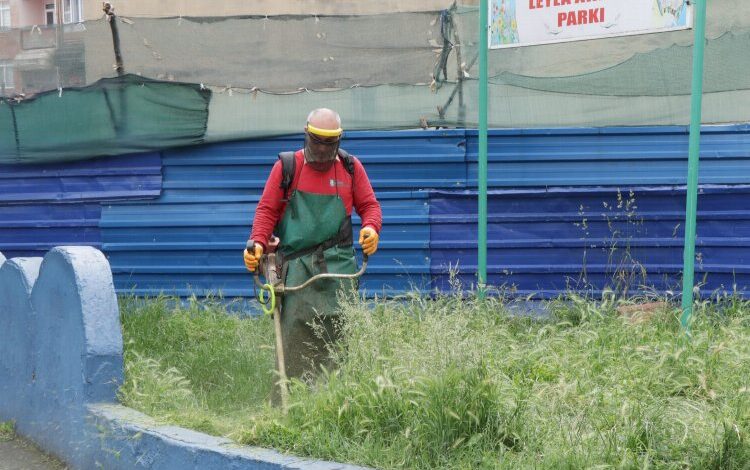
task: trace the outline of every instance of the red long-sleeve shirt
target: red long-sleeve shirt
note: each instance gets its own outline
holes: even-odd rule
[[[352,175],[346,170],[341,160],[337,158],[335,164],[326,172],[318,172],[304,164],[304,155],[302,149],[295,152],[295,176],[289,191],[290,198],[294,188],[310,193],[332,195],[338,194],[341,198],[346,210],[347,215],[351,215],[353,207],[362,220],[362,227],[368,226],[380,233],[382,225],[382,214],[380,205],[376,198],[369,179],[363,166],[357,158],[352,157],[354,165],[354,174]],[[283,216],[287,204],[283,201],[285,191],[280,188],[282,176],[282,161],[277,161],[272,169],[257,207],[252,227],[251,239],[266,247],[274,229]]]

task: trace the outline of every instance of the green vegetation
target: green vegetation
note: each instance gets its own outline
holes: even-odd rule
[[[680,333],[677,308],[665,307],[647,321],[630,322],[617,315],[614,295],[596,301],[577,297],[551,303],[552,318],[543,320],[509,315],[502,301],[491,299],[483,302],[451,295],[432,299],[416,296],[390,301],[345,300],[341,320],[344,340],[334,352],[340,367],[314,384],[292,383],[291,408],[287,416],[263,403],[272,381],[273,341],[270,319],[239,319],[193,302],[188,309],[170,309],[165,299],[140,304],[133,299],[123,303],[128,378],[121,394],[128,405],[171,422],[229,436],[243,443],[272,447],[293,453],[384,468],[750,468],[750,303],[733,296],[697,304],[690,342]]]
[[[256,413],[270,395],[274,378],[273,325],[269,318],[241,318],[227,313],[226,306],[217,300],[198,301],[192,298],[186,306],[166,297],[147,299],[127,297],[121,299],[120,306],[123,328],[126,382],[120,391],[120,398],[123,403],[161,420],[213,434],[223,435],[229,433]]]
[[[8,421],[4,422],[0,422],[0,442],[5,442],[13,440],[15,437],[15,423],[12,421]]]

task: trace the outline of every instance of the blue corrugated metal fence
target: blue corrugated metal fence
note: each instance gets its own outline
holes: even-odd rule
[[[161,159],[158,153],[103,158],[93,161],[37,165],[0,165],[0,249],[6,257],[41,256],[54,246],[67,245],[85,245],[101,247],[101,236],[99,226],[101,210],[100,201],[114,201],[124,199],[140,199],[157,197],[161,190]]]
[[[641,283],[636,275],[642,267],[648,275],[646,283],[662,290],[680,282],[684,190],[676,186],[685,181],[687,156],[687,128],[647,128],[528,130],[497,130],[490,132],[490,221],[489,246],[490,282],[510,287],[520,294],[554,295],[571,287],[599,290],[628,267],[632,277],[621,277],[621,282]],[[251,284],[240,257],[263,185],[278,152],[301,147],[301,136],[193,147],[136,157],[129,156],[51,167],[3,167],[4,177],[0,176],[1,250],[14,255],[40,252],[55,244],[100,244],[110,259],[118,291],[153,295],[162,290],[183,295],[222,291],[228,297],[252,295]],[[474,280],[476,265],[476,163],[477,133],[464,130],[361,132],[348,133],[344,147],[363,161],[384,209],[384,223],[381,246],[362,285],[372,292],[396,293],[412,288],[447,288],[447,267],[457,265],[466,284]],[[699,276],[708,275],[706,289],[748,285],[750,261],[745,254],[750,240],[750,125],[705,127],[701,159],[702,194],[699,200]]]
[[[499,188],[561,186],[608,186],[686,184],[687,170],[688,138],[685,127],[636,127],[632,128],[602,128],[535,130],[493,130],[489,132],[488,159],[488,186]],[[750,124],[728,126],[704,126],[702,130],[700,160],[700,179],[701,183],[732,184],[747,183],[750,178]],[[467,131],[468,186],[477,187],[478,137],[476,131]]]
[[[502,286],[510,292],[525,296],[552,297],[571,289],[598,293],[606,286],[618,291],[669,290],[680,291],[684,229],[684,209],[685,191],[684,187],[586,188],[556,188],[518,191],[510,190],[491,191],[488,200],[488,279],[493,286]],[[750,185],[704,185],[699,196],[696,279],[706,282],[701,288],[704,294],[717,290],[750,289]],[[476,192],[466,193],[435,193],[431,199],[431,266],[436,288],[449,289],[448,266],[458,265],[460,278],[466,286],[475,280],[477,259],[477,225]]]
[[[164,190],[160,199],[146,203],[106,205],[102,214],[103,248],[109,256],[118,290],[149,295],[162,290],[184,295],[219,292],[228,297],[252,295],[252,281],[241,260],[241,250],[250,233],[255,207],[278,152],[301,147],[301,136],[271,140],[243,142],[190,148],[164,152]],[[464,131],[357,133],[347,139],[346,148],[363,160],[382,206],[384,214],[383,240],[378,255],[372,258],[362,285],[368,291],[390,294],[416,288],[429,288],[431,284],[429,249],[430,239],[428,193],[414,190],[423,187],[451,188],[464,186],[466,178]],[[354,216],[355,231],[359,228],[360,219]],[[408,157],[422,164],[410,163],[404,159]]]

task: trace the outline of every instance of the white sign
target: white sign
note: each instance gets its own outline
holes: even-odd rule
[[[692,26],[693,16],[693,8],[687,0],[489,0],[489,48],[504,48],[560,42],[688,29]]]

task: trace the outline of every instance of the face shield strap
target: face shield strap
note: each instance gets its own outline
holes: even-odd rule
[[[306,131],[306,137],[313,143],[320,146],[333,146],[336,145],[337,147],[341,140],[340,135],[337,139],[333,140],[330,137],[326,138],[322,138],[315,134]]]
[[[343,133],[343,129],[339,127],[340,128],[334,129],[324,129],[318,128],[307,123],[307,133],[322,137],[337,137],[341,137]]]

